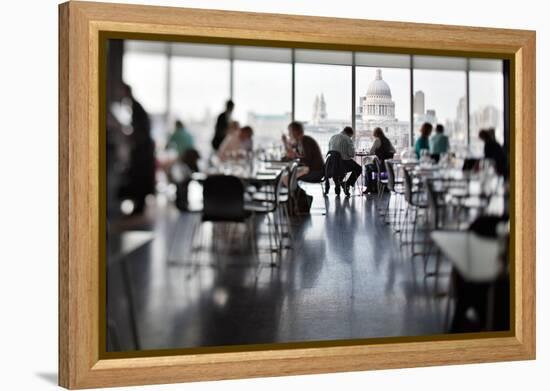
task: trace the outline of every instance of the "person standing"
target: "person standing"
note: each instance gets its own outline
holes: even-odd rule
[[[181,120],[176,120],[174,130],[170,136],[167,143],[167,149],[172,149],[176,151],[178,155],[178,158],[182,158],[187,151],[194,148],[194,141],[192,136],[187,130]]]
[[[142,214],[145,208],[145,200],[146,196],[155,192],[155,151],[154,142],[150,134],[151,127],[149,116],[141,104],[134,98],[130,85],[122,84],[122,100],[128,100],[132,110],[131,123],[132,131],[130,135],[130,152],[128,168],[125,173],[125,178],[119,189],[119,197],[122,199],[129,199],[133,201],[134,205],[132,214]]]
[[[506,154],[503,147],[495,140],[494,135],[494,129],[490,128],[491,129],[484,129],[480,130],[479,134],[479,138],[484,142],[484,155],[485,159],[490,159],[494,162],[495,166],[495,170],[498,175],[508,178],[508,171],[507,167],[508,163]]]
[[[430,152],[432,155],[436,155],[438,159],[441,154],[446,154],[449,150],[449,140],[448,136],[444,134],[444,128],[442,124],[437,124],[435,130],[435,134],[430,140]]]
[[[354,186],[357,179],[361,174],[361,166],[354,160],[355,154],[355,147],[352,139],[354,132],[351,127],[347,126],[340,133],[333,135],[329,141],[329,151],[335,151],[339,153],[342,160],[341,162],[344,173],[351,172],[351,173],[348,179],[343,185],[344,193],[348,196],[350,195],[349,188]],[[339,192],[339,184],[336,180],[335,191],[337,195]]]
[[[215,151],[217,151],[224,139],[231,120],[232,113],[234,109],[234,103],[232,100],[228,100],[226,103],[225,111],[220,114],[217,118],[215,129],[215,133],[211,143]]]
[[[420,130],[420,137],[416,140],[415,145],[415,153],[418,160],[421,155],[421,151],[425,149],[429,153],[430,145],[429,140],[433,127],[431,123],[425,122],[422,126]]]

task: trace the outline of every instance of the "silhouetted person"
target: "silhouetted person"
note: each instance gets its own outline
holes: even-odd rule
[[[417,158],[420,158],[422,149],[426,149],[429,153],[430,145],[429,140],[433,127],[431,123],[425,122],[420,129],[420,137],[416,139],[415,146],[415,153]]]
[[[374,141],[369,152],[370,155],[375,155],[379,159],[381,172],[385,172],[385,160],[393,158],[395,150],[391,142],[385,135],[383,131],[380,127],[376,127],[373,132]],[[367,188],[364,193],[376,193],[376,182],[372,174],[377,171],[377,167],[375,163],[370,163],[365,166],[367,181]]]
[[[354,186],[357,179],[361,174],[361,166],[354,160],[355,154],[355,147],[352,139],[354,132],[351,127],[347,126],[339,133],[331,137],[329,141],[329,151],[337,151],[340,155],[343,171],[351,173],[347,181],[343,184],[344,192],[348,197],[350,195],[349,188]],[[337,195],[340,191],[339,181],[335,180],[335,191]]]
[[[226,103],[225,111],[220,114],[217,118],[215,129],[215,133],[211,144],[215,151],[218,150],[225,137],[231,120],[231,116],[234,108],[234,102],[229,99]]]
[[[122,84],[122,99],[129,99],[132,111],[131,124],[132,128],[132,132],[130,136],[130,152],[129,165],[127,169],[119,191],[119,197],[123,199],[129,199],[133,201],[134,205],[133,214],[138,214],[142,213],[145,207],[145,200],[146,196],[155,192],[155,152],[154,143],[150,135],[150,120],[148,115],[144,108],[134,97],[130,85]]]
[[[448,136],[444,134],[444,128],[442,124],[437,124],[435,129],[435,133],[430,140],[430,153],[433,155],[440,155],[449,152],[449,140]]]
[[[176,151],[179,158],[182,158],[187,151],[194,148],[194,141],[193,137],[187,130],[184,125],[182,121],[176,119],[174,126],[174,131],[170,136],[167,142],[167,149],[172,149]]]
[[[170,181],[174,183],[176,187],[176,195],[175,204],[177,208],[183,211],[188,209],[188,187],[191,180],[191,174],[198,171],[198,162],[200,156],[194,145],[194,140],[192,136],[187,130],[184,125],[180,120],[176,120],[174,130],[167,143],[167,149],[174,149],[177,153],[177,160],[171,166],[168,173]]]
[[[184,125],[180,120],[176,120],[174,132],[171,135],[167,143],[167,149],[174,149],[178,155],[178,161],[186,164],[193,173],[199,170],[197,165],[200,155],[195,148],[193,136],[188,132]]]
[[[282,139],[286,152],[286,158],[291,159],[300,159],[300,165],[297,172],[297,177],[306,182],[320,182],[325,173],[324,162],[319,145],[312,137],[304,135],[304,129],[302,123],[293,120],[288,126],[289,137],[283,135]],[[298,187],[294,196],[295,202],[298,205],[296,209],[301,213],[309,213],[310,208],[314,197],[307,194],[302,188]]]
[[[495,169],[498,175],[503,176],[506,178],[508,177],[507,162],[507,158],[506,153],[501,145],[495,140],[494,135],[495,134],[494,129],[482,129],[479,133],[479,137],[484,143],[484,157],[493,161],[495,165]]]
[[[302,123],[295,121],[288,125],[289,138],[283,135],[282,139],[286,150],[286,157],[292,159],[299,158],[301,165],[298,172],[298,178],[306,182],[318,182],[324,177],[324,162],[319,145],[313,138],[304,134],[304,129]]]

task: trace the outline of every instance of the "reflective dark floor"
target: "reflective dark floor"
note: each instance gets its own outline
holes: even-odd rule
[[[293,220],[294,237],[293,248],[284,252],[278,267],[270,267],[271,253],[260,252],[260,263],[251,254],[243,228],[234,228],[230,242],[223,244],[219,229],[214,230],[207,223],[202,226],[203,241],[209,242],[212,231],[215,241],[225,247],[215,255],[205,250],[191,254],[190,237],[200,215],[195,213],[181,214],[168,203],[151,207],[146,218],[129,220],[110,228],[108,272],[108,350],[162,349],[211,346],[253,344],[439,334],[444,331],[444,313],[446,301],[434,294],[433,282],[423,276],[421,259],[412,259],[405,248],[401,248],[395,235],[379,215],[374,197],[322,197],[320,188],[316,186],[306,190],[315,196],[312,215]],[[266,237],[261,238],[260,248],[268,246]]]

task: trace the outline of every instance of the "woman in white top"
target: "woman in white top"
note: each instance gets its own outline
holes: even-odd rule
[[[231,129],[221,144],[217,154],[218,158],[223,161],[233,157],[239,157],[246,156],[247,153],[253,151],[253,143],[252,139],[253,135],[253,130],[249,125],[236,130]]]

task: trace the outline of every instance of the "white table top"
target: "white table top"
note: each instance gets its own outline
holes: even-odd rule
[[[499,243],[497,239],[481,237],[470,231],[435,231],[431,233],[432,239],[445,256],[450,260],[455,268],[464,279],[471,282],[489,282],[493,281],[498,277],[502,270],[502,265],[499,259]]]

